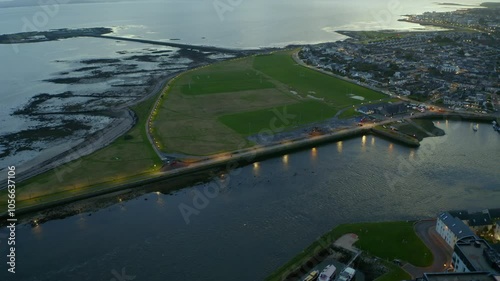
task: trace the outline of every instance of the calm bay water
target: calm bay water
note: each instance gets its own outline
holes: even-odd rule
[[[54,5],[55,1],[40,1],[44,6],[35,1],[33,6],[5,8],[0,8],[0,34],[63,28],[99,27],[112,27],[118,36],[133,37],[161,40],[179,39],[173,42],[191,44],[210,45],[242,49],[275,46],[283,46],[293,43],[307,44],[339,40],[346,38],[334,31],[338,30],[415,29],[423,28],[418,25],[396,21],[404,14],[415,14],[427,11],[446,11],[457,10],[457,6],[438,5],[435,1],[390,0],[376,1],[360,0],[348,1],[332,0],[294,1],[276,0],[272,1],[258,0],[246,1],[209,0],[103,1],[91,3],[75,0],[61,1],[62,5]],[[0,91],[0,137],[9,133],[14,133],[42,125],[35,120],[11,115],[15,110],[27,104],[31,98],[41,93],[57,94],[67,91],[75,91],[75,86],[49,83],[43,80],[58,77],[58,73],[73,70],[71,63],[84,58],[104,58],[117,57],[116,51],[132,51],[153,46],[87,38],[79,38],[34,44],[0,45],[0,83],[2,87]],[[0,166],[23,163],[44,154],[43,147],[17,152],[5,159],[0,159]],[[93,85],[85,85],[89,91],[102,92],[107,90]],[[482,0],[472,0],[465,3],[471,5],[479,5]],[[9,148],[0,146],[0,154]]]
[[[425,139],[421,147],[417,149],[408,148],[371,136],[331,144],[263,161],[257,165],[250,165],[230,174],[228,187],[196,215],[190,216],[190,223],[186,224],[179,210],[179,204],[193,205],[193,195],[208,184],[195,185],[168,195],[152,193],[121,203],[115,198],[116,204],[88,215],[84,214],[47,222],[35,228],[26,225],[18,227],[18,272],[15,279],[5,279],[5,264],[0,272],[1,280],[112,280],[114,270],[136,276],[136,280],[232,280],[260,280],[284,263],[322,234],[340,223],[367,221],[416,219],[433,216],[440,211],[451,209],[479,209],[497,207],[500,200],[500,178],[498,167],[500,136],[487,124],[480,124],[479,131],[474,133],[469,122],[441,122],[437,125],[446,131],[446,137]],[[391,187],[392,175],[400,175],[400,180]],[[2,247],[1,256],[6,254]]]
[[[478,132],[473,134],[470,123],[441,122],[439,126],[447,132],[446,138],[426,139],[420,149],[406,148],[382,139],[369,136],[328,145],[264,161],[255,166],[245,167],[230,175],[228,188],[186,223],[179,210],[180,203],[193,206],[193,195],[207,184],[194,185],[169,195],[151,193],[129,201],[116,204],[88,215],[84,214],[47,222],[35,228],[27,225],[19,226],[17,234],[17,275],[6,275],[6,264],[0,265],[0,280],[118,280],[112,272],[136,276],[135,280],[261,280],[330,228],[346,222],[412,219],[435,215],[440,210],[497,207],[500,200],[500,178],[498,171],[500,137],[489,125],[481,124]],[[214,1],[135,1],[131,2],[63,5],[40,29],[105,26],[115,28],[116,34],[161,40],[179,38],[176,42],[242,48],[332,41],[345,38],[333,32],[340,29],[358,30],[387,28],[411,29],[419,26],[398,22],[400,14],[453,10],[458,7],[439,6],[433,0],[417,1],[324,1],[268,1],[260,0],[244,1],[221,17],[214,7]],[[0,121],[22,127],[21,121],[10,121],[10,112],[40,92],[58,93],[66,89],[41,81],[66,68],[54,60],[108,57],[126,47],[116,46],[116,41],[72,39],[58,42],[19,46],[18,53],[10,46],[0,46],[0,82],[3,86],[0,95],[5,101],[1,103]],[[26,19],[31,22],[41,6],[0,9],[0,33],[21,32]],[[0,257],[6,256],[4,239],[0,236]],[[0,127],[0,131],[13,131],[11,127]],[[143,48],[130,44],[127,48]],[[466,4],[480,4],[474,0]]]

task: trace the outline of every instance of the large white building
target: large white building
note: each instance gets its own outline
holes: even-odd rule
[[[499,274],[500,272],[500,254],[496,251],[485,241],[476,237],[468,237],[460,240],[456,243],[452,257],[452,265],[455,272],[489,272]]]
[[[453,216],[449,212],[444,212],[438,216],[436,226],[436,230],[438,234],[442,237],[451,248],[453,248],[458,240],[466,237],[475,236],[471,229],[461,220]]]

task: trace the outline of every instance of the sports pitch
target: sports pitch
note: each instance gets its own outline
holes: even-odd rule
[[[301,125],[331,118],[341,109],[364,102],[386,98],[385,95],[349,82],[318,72],[297,64],[292,57],[293,51],[287,50],[265,55],[246,57],[218,63],[184,73],[172,81],[153,124],[155,138],[159,141],[161,149],[168,153],[180,153],[188,155],[207,155],[236,150],[252,146],[246,137],[276,125],[272,123],[277,113],[284,111],[294,117],[278,125],[290,131]]]

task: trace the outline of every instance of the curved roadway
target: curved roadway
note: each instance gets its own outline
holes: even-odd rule
[[[431,220],[425,220],[417,222],[414,226],[415,232],[432,252],[434,259],[433,264],[427,267],[417,267],[407,263],[402,268],[410,274],[414,278],[423,276],[423,273],[434,272],[444,272],[449,267],[453,250],[439,235],[436,231],[436,219]]]

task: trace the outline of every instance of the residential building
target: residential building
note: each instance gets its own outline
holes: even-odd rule
[[[469,219],[469,212],[466,210],[455,210],[451,211],[448,211],[448,213],[454,217],[459,219],[465,222],[466,221]]]
[[[453,248],[458,240],[467,237],[471,237],[469,236],[475,237],[475,235],[469,227],[461,220],[453,216],[449,212],[444,212],[438,216],[436,226],[436,230],[439,235],[446,241],[448,245]]]
[[[489,213],[491,219],[494,220],[500,220],[500,208],[497,208],[493,209],[488,209],[488,213]]]
[[[455,272],[488,272],[500,274],[500,254],[489,245],[485,240],[474,237],[468,237],[460,240],[456,243],[452,257],[452,265]]]
[[[481,212],[470,214],[467,223],[469,227],[476,231],[481,231],[485,229],[490,230],[491,230],[494,224],[490,217],[490,216],[487,210],[485,212]]]

